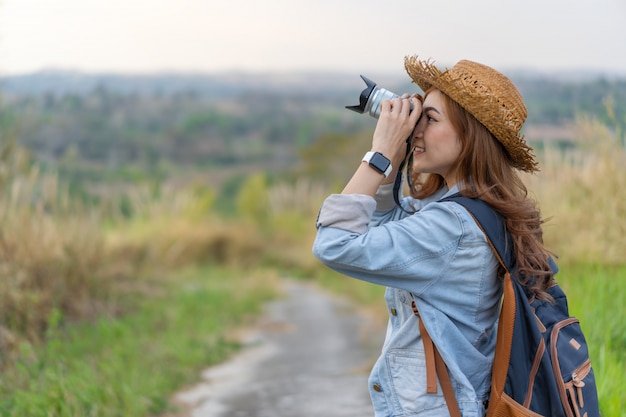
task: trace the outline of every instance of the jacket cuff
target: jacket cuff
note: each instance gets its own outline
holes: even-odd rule
[[[355,233],[362,234],[366,232],[376,206],[376,202],[371,196],[360,194],[332,194],[323,203],[317,218],[316,227],[332,227]]]
[[[388,211],[392,209],[396,206],[393,195],[394,183],[390,183],[388,184],[384,184],[379,187],[374,198],[376,202],[376,211],[384,212]],[[402,185],[398,191],[398,192],[399,194],[402,189]]]

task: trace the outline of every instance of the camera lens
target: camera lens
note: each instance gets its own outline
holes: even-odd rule
[[[386,89],[377,87],[377,84],[362,75],[361,76],[367,87],[361,92],[358,105],[346,106],[349,109],[362,114],[367,112],[371,117],[378,118],[380,115],[380,107],[383,100],[391,100],[400,96]]]
[[[381,106],[382,101],[387,100],[391,100],[400,96],[390,91],[383,88],[375,88],[368,103],[368,106],[366,106],[366,110],[369,111],[370,116],[377,118],[380,116]]]

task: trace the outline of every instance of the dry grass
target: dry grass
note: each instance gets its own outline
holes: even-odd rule
[[[592,120],[585,119],[578,122],[578,148],[562,151],[548,148],[541,156],[541,173],[525,178],[527,185],[540,203],[543,216],[549,220],[544,226],[546,244],[559,255],[562,262],[588,262],[604,264],[623,264],[626,251],[626,151],[623,145],[623,132],[613,131]]]
[[[130,292],[150,295],[150,280],[159,279],[166,271],[206,263],[244,267],[261,263],[269,245],[259,226],[249,221],[223,221],[209,211],[213,197],[208,189],[200,192],[196,189],[163,189],[159,194],[140,188],[133,190],[130,204],[133,217],[128,218],[118,215],[104,220],[97,207],[85,207],[71,200],[67,191],[59,187],[56,176],[40,174],[35,168],[24,175],[14,175],[5,182],[5,192],[0,194],[0,270],[3,280],[0,290],[0,353],[0,364],[10,362],[25,345],[42,343],[53,329],[68,322],[89,320],[104,313],[115,314],[126,307],[120,304],[119,297]]]
[[[32,170],[25,175],[16,175],[5,182],[5,188],[0,195],[0,270],[3,284],[0,288],[0,302],[3,307],[0,313],[0,350],[4,356],[0,358],[0,364],[9,358],[23,340],[38,342],[42,340],[52,322],[57,325],[64,321],[69,321],[91,317],[103,310],[105,304],[97,301],[106,299],[110,289],[110,277],[106,272],[102,238],[99,221],[95,214],[71,204],[65,190],[60,190],[55,175],[42,175],[36,170]]]
[[[108,234],[107,241],[107,250],[114,259],[126,259],[125,263],[136,265],[141,271],[176,268],[192,264],[211,262],[222,265],[250,266],[258,261],[263,247],[262,239],[255,227],[224,221],[217,218],[209,218],[198,220],[183,218],[168,217],[133,223],[122,229],[118,228]]]

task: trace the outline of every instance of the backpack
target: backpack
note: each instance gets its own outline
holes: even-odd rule
[[[506,271],[504,282],[504,293],[498,325],[490,398],[487,409],[487,417],[501,417],[505,416],[596,417],[600,416],[595,377],[590,361],[588,347],[578,319],[569,315],[566,295],[555,281],[548,291],[555,303],[539,300],[531,296],[515,277],[514,259],[511,242],[502,218],[483,200],[464,197],[457,193],[440,201],[456,201],[468,210],[484,233],[497,258]],[[447,393],[446,398],[451,416],[460,415],[455,398]],[[442,373],[437,366],[437,374],[440,380],[450,380],[444,366]],[[551,258],[551,264],[555,273],[559,270]],[[431,339],[426,335],[424,344]]]

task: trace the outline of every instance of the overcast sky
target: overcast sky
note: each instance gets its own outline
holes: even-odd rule
[[[472,59],[501,69],[528,68],[545,71],[591,69],[626,75],[626,0],[258,0],[0,0],[0,75],[31,72],[46,69],[68,69],[95,72],[130,72],[137,73],[167,71],[188,72],[321,70],[351,72],[376,71],[394,73],[403,70],[404,55],[415,54],[432,58],[444,67],[462,59]]]

